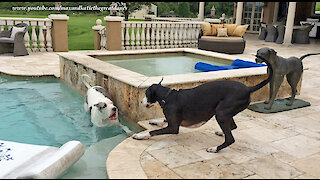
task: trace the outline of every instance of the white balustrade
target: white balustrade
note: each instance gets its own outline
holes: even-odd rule
[[[122,39],[121,43],[122,47],[122,50],[147,49],[177,48],[190,47],[197,47],[198,37],[201,27],[200,25],[205,22],[185,22],[177,22],[149,21],[123,21],[121,25]],[[104,41],[101,37],[101,41]]]
[[[42,52],[49,51],[47,52],[53,51],[52,46],[52,38],[51,34],[52,20],[48,18],[22,18],[4,17],[0,17],[0,31],[9,30],[15,25],[20,24],[18,23],[23,23],[27,24],[30,28],[31,29],[31,33],[30,35],[28,30],[24,36],[25,46],[29,53],[32,52]],[[32,46],[30,46],[30,41],[31,39]],[[38,28],[38,34],[37,32],[36,28],[37,30]]]

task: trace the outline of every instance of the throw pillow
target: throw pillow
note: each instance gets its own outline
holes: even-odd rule
[[[25,27],[17,27],[13,26],[11,33],[11,36],[9,37],[14,38],[16,33],[19,32],[23,32],[25,29]]]
[[[212,35],[211,27],[210,23],[203,23],[202,25],[201,23],[201,28],[203,32],[204,37],[205,36],[210,35]]]
[[[228,37],[227,30],[227,28],[217,28],[217,37]]]
[[[248,25],[239,25],[241,26],[237,26],[232,35],[235,36],[242,37],[243,36],[245,32],[248,27]]]
[[[211,24],[212,34],[213,35],[217,35],[217,28],[223,28],[223,24]]]
[[[237,26],[237,24],[224,24],[224,26],[222,27],[227,28],[227,33],[230,37],[232,35]]]

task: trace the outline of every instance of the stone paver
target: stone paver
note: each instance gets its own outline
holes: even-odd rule
[[[311,56],[303,60],[304,70],[301,91],[297,98],[302,99],[311,103],[310,107],[272,114],[260,114],[247,109],[233,117],[239,128],[233,131],[236,142],[218,153],[207,153],[205,148],[220,145],[225,139],[215,135],[214,131],[220,130],[214,118],[204,125],[196,129],[181,128],[179,135],[165,135],[154,137],[148,140],[139,141],[129,138],[121,143],[111,151],[107,160],[107,171],[109,178],[139,178],[143,179],[150,178],[154,179],[161,178],[175,179],[186,178],[237,178],[250,179],[273,178],[291,178],[295,179],[320,178],[320,121],[318,117],[320,113],[320,98],[319,94],[320,82],[320,56]],[[18,57],[12,57],[8,55],[0,55],[0,72],[13,75],[33,75],[38,76],[49,75],[60,76],[58,54],[53,53],[34,53],[28,56]],[[254,59],[252,55],[261,47],[270,47],[276,49],[278,55],[285,57],[295,56],[299,57],[307,53],[319,52],[320,41],[312,41],[311,45],[295,44],[290,47],[258,40],[256,35],[246,35],[246,48],[243,54],[233,56],[237,58],[250,58]],[[160,128],[149,125],[147,121],[140,121],[139,124],[149,130]],[[81,53],[96,52],[98,51],[77,51]]]

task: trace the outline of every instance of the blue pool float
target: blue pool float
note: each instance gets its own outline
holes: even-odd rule
[[[236,59],[232,64],[223,66],[212,65],[207,63],[200,62],[196,63],[195,68],[196,69],[203,72],[214,71],[224,70],[235,69],[245,68],[258,67],[267,66],[264,64],[258,64],[253,62],[241,60],[242,59]]]

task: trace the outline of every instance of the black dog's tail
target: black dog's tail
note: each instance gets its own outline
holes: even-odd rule
[[[265,62],[268,66],[269,70],[268,78],[257,85],[255,86],[249,87],[249,89],[250,93],[251,93],[258,90],[263,87],[268,83],[269,83],[272,77],[273,71],[272,67],[269,62],[265,60],[266,59],[258,55],[254,55],[258,58],[262,59],[264,63]]]
[[[319,55],[320,53],[311,53],[309,54],[304,55],[301,57],[300,58],[301,61],[305,58],[312,55]]]

